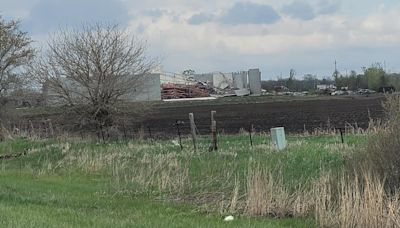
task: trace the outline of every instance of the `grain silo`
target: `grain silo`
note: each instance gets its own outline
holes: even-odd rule
[[[259,69],[250,69],[248,73],[248,77],[250,93],[253,95],[261,95],[261,73]]]

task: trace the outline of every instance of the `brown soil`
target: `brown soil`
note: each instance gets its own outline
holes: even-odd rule
[[[366,129],[371,119],[379,119],[384,117],[384,112],[381,104],[385,97],[379,96],[367,97],[361,96],[352,97],[323,97],[319,99],[313,99],[277,101],[259,100],[263,101],[241,104],[222,104],[224,100],[219,100],[218,103],[191,103],[164,105],[155,108],[143,118],[138,118],[133,115],[128,115],[123,124],[118,128],[119,134],[130,138],[138,135],[138,128],[143,127],[144,137],[161,137],[176,136],[177,132],[176,121],[181,121],[185,123],[179,127],[182,134],[189,134],[189,128],[188,113],[194,113],[196,125],[201,134],[208,134],[210,130],[210,111],[217,111],[216,119],[218,131],[228,133],[238,133],[241,128],[247,130],[253,126],[256,131],[268,131],[273,127],[283,126],[289,132],[293,133],[306,131],[312,131],[317,128],[344,128],[346,124]],[[95,131],[80,127],[77,123],[77,117],[72,114],[65,115],[59,114],[42,114],[26,115],[23,121],[15,124],[19,129],[29,131],[32,127],[31,122],[34,126],[34,132],[40,132],[47,135],[54,130],[48,130],[49,122],[51,122],[55,132],[71,131],[82,135],[90,133],[94,135]]]
[[[176,132],[173,127],[174,123],[178,120],[186,122],[182,127],[184,133],[188,133],[189,128],[188,123],[188,113],[193,112],[197,126],[202,134],[209,132],[210,114],[211,109],[217,111],[217,123],[219,131],[230,133],[236,133],[242,128],[247,130],[253,125],[256,131],[267,131],[272,127],[284,126],[290,132],[301,132],[305,129],[310,131],[316,128],[325,128],[329,127],[344,128],[347,123],[362,128],[367,128],[371,118],[376,119],[382,118],[384,114],[382,106],[383,97],[363,97],[347,97],[330,99],[314,100],[302,100],[261,103],[218,105],[213,105],[185,107],[161,108],[157,110],[150,116],[144,120],[143,125],[148,130],[156,132],[164,132],[171,131],[175,134]]]

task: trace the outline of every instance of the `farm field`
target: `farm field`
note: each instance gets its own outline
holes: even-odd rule
[[[194,113],[196,119],[196,123],[204,133],[209,130],[210,114],[211,109],[217,111],[218,130],[227,133],[237,133],[242,128],[248,129],[252,126],[259,131],[269,131],[270,127],[284,126],[286,130],[294,133],[297,132],[312,131],[317,128],[323,129],[332,127],[343,128],[350,125],[355,127],[368,128],[368,124],[371,119],[383,118],[383,111],[382,104],[384,97],[380,96],[366,97],[362,96],[342,97],[335,97],[317,96],[315,97],[302,97],[298,98],[288,97],[258,97],[236,98],[223,98],[228,99],[227,103],[217,103],[220,101],[194,102],[184,102],[181,104],[165,104],[159,108],[155,108],[154,113],[145,118],[143,126],[150,127],[154,131],[165,132],[165,129],[170,129],[176,120],[182,120],[186,121],[190,112]]]
[[[72,139],[45,140],[19,139],[10,140],[0,143],[0,156],[25,152],[25,156],[13,159],[2,159],[0,166],[0,225],[6,227],[207,227],[316,227],[311,206],[303,205],[306,210],[297,210],[293,205],[274,208],[267,214],[257,210],[258,206],[251,203],[252,177],[259,170],[269,170],[274,177],[277,189],[294,194],[299,188],[306,189],[325,172],[339,172],[344,164],[344,156],[365,142],[366,135],[346,135],[344,144],[340,144],[340,135],[307,136],[303,135],[289,136],[288,147],[284,152],[277,152],[269,142],[269,136],[261,134],[253,136],[253,147],[249,146],[248,135],[220,135],[219,151],[209,153],[206,148],[208,142],[204,139],[198,151],[193,152],[190,139],[183,139],[183,150],[172,140],[147,141],[143,140],[101,143]],[[274,200],[293,200],[289,195],[283,193]],[[234,215],[235,220],[231,222],[223,222],[225,215]]]
[[[184,122],[181,128],[183,134],[189,134],[188,113],[194,113],[196,124],[200,134],[210,134],[210,110],[218,111],[216,116],[218,132],[232,134],[238,133],[240,129],[248,129],[252,127],[256,132],[268,132],[271,127],[284,126],[288,132],[297,133],[307,131],[311,132],[316,129],[339,128],[367,128],[371,119],[381,119],[384,115],[382,106],[383,96],[376,95],[368,97],[363,96],[341,97],[318,96],[300,97],[272,97],[268,96],[256,97],[228,97],[210,101],[160,102],[154,102],[150,107],[146,106],[146,111],[142,111],[138,104],[132,104],[131,108],[127,107],[127,115],[118,117],[123,123],[123,128],[119,127],[120,135],[124,134],[129,138],[135,137],[139,128],[143,128],[143,132],[146,137],[171,137],[177,134],[174,124],[178,121]],[[32,108],[34,109],[18,110],[18,114],[23,117],[21,121],[15,123],[18,128],[26,131],[30,130],[30,123],[33,123],[35,130],[41,128],[50,121],[58,128],[57,132],[67,131],[78,132],[76,131],[90,132],[90,130],[76,128],[80,123],[76,122],[78,118],[72,113],[63,116],[63,109],[51,108]],[[136,110],[133,114],[129,114],[130,110]]]

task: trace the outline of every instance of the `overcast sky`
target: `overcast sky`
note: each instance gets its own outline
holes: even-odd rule
[[[400,72],[400,0],[255,0],[248,1],[224,0],[51,0],[0,0],[0,15],[7,19],[21,19],[24,29],[37,41],[37,45],[45,42],[49,35],[60,27],[77,26],[85,22],[108,22],[117,23],[126,28],[133,34],[147,41],[150,55],[161,58],[163,69],[168,72],[181,72],[186,69],[194,69],[197,73],[217,71],[229,72],[254,68],[260,68],[264,79],[273,79],[280,75],[287,76],[291,68],[295,69],[297,79],[308,73],[316,74],[320,77],[331,76],[334,69],[334,61],[337,60],[339,70],[344,73],[354,70],[360,72],[362,67],[379,61],[390,72]]]

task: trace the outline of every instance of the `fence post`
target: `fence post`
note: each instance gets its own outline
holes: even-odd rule
[[[249,135],[250,141],[250,145],[253,146],[252,134],[253,126],[252,124],[249,129]]]
[[[149,137],[151,141],[153,139],[152,134],[152,132],[150,126],[148,126]]]
[[[54,129],[52,123],[52,122],[50,119],[49,122],[50,133],[53,139],[55,136]]]
[[[34,137],[35,131],[34,133],[34,128],[33,124],[31,120],[29,120],[30,128],[31,129],[30,132],[30,137]]]
[[[175,123],[176,126],[179,139],[179,144],[182,151],[183,149],[183,147],[181,139],[180,124],[182,123],[180,121],[176,121],[176,125]]]
[[[344,142],[343,129],[341,128],[339,128],[341,139],[342,144],[344,144]]]
[[[189,117],[190,123],[191,132],[193,143],[194,151],[198,150],[197,149],[196,140],[197,142],[196,133],[196,128],[194,119],[194,115],[193,113],[189,113]]]
[[[217,131],[215,118],[216,114],[216,111],[211,111],[211,138],[212,136],[211,144],[209,148],[209,151],[217,150],[218,149],[217,144]]]
[[[122,123],[122,125],[124,136],[124,140],[127,140],[127,134],[126,130],[125,123]]]

